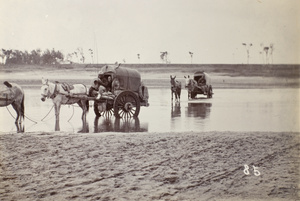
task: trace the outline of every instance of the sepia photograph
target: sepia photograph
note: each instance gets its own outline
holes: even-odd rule
[[[83,200],[118,201],[241,201],[295,201],[300,199],[300,11],[300,1],[294,0],[87,0],[0,0],[0,201],[30,201],[34,200],[49,201]]]

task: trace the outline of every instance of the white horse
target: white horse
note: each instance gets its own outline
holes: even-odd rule
[[[46,98],[51,98],[54,104],[56,120],[55,128],[55,132],[60,130],[59,123],[59,117],[60,109],[61,105],[69,105],[77,103],[82,109],[83,110],[82,117],[83,124],[86,124],[86,115],[89,109],[89,101],[85,99],[81,98],[72,97],[72,95],[87,95],[88,93],[86,86],[83,84],[75,84],[71,86],[70,86],[69,90],[66,91],[63,87],[63,83],[53,83],[48,81],[48,79],[44,79],[42,78],[41,97],[42,102],[43,100],[44,102]]]
[[[186,76],[184,76],[185,80],[185,88],[187,88],[188,92],[188,99],[195,97],[192,93],[194,92],[195,88],[195,87],[199,87],[197,85],[197,83],[194,79],[190,78],[189,74],[186,78]]]

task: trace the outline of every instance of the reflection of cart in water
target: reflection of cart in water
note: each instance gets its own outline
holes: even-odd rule
[[[105,132],[147,132],[148,130],[148,126],[143,124],[141,127],[139,119],[138,117],[124,118],[104,117],[96,117],[94,123],[94,133]],[[99,124],[99,120],[100,118],[100,122]]]
[[[186,116],[189,117],[199,117],[204,119],[208,117],[210,113],[212,104],[210,103],[188,103],[188,107],[186,109]]]

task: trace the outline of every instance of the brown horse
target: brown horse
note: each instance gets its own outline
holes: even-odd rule
[[[9,105],[11,104],[15,110],[17,114],[17,116],[15,122],[16,123],[22,123],[22,120],[24,120],[24,92],[22,88],[17,84],[13,83],[10,83],[6,81],[5,80],[4,85],[7,87],[1,87],[0,94],[0,107],[4,107]]]
[[[25,113],[24,115],[25,110],[24,105],[24,92],[22,88],[17,84],[13,83],[10,83],[6,81],[4,83],[5,86],[0,87],[0,107],[4,107],[10,105],[10,103],[16,112],[17,114],[15,121],[16,126],[17,124],[18,132],[19,130],[18,123],[21,127],[22,121],[22,120],[24,120]]]
[[[171,98],[173,103],[173,94],[175,94],[175,99],[176,103],[178,101],[180,101],[181,89],[181,82],[180,82],[176,80],[175,81],[176,76],[172,77],[172,75],[170,75],[171,91]]]
[[[53,102],[55,110],[56,121],[55,126],[55,131],[60,131],[59,120],[60,109],[61,105],[69,105],[77,103],[82,109],[83,110],[82,117],[83,125],[86,125],[86,115],[89,109],[89,101],[84,99],[79,98],[75,98],[71,96],[72,94],[77,95],[87,95],[88,92],[86,86],[82,84],[74,84],[71,88],[69,92],[64,89],[63,87],[63,83],[53,83],[48,81],[48,79],[42,79],[42,83],[43,85],[41,88],[41,99],[43,102],[47,98],[51,98]]]

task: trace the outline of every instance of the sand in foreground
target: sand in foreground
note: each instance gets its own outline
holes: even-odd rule
[[[90,134],[44,133],[8,134],[0,135],[0,151],[1,155],[0,168],[0,200],[216,200],[239,200],[243,199],[252,200],[294,200],[299,199],[299,133],[262,133],[214,132],[200,133],[191,132],[187,133],[146,133],[120,134],[112,133]],[[249,170],[245,169],[245,165],[249,165]],[[255,166],[259,172],[253,170],[253,166]],[[254,173],[261,174],[256,177]]]

